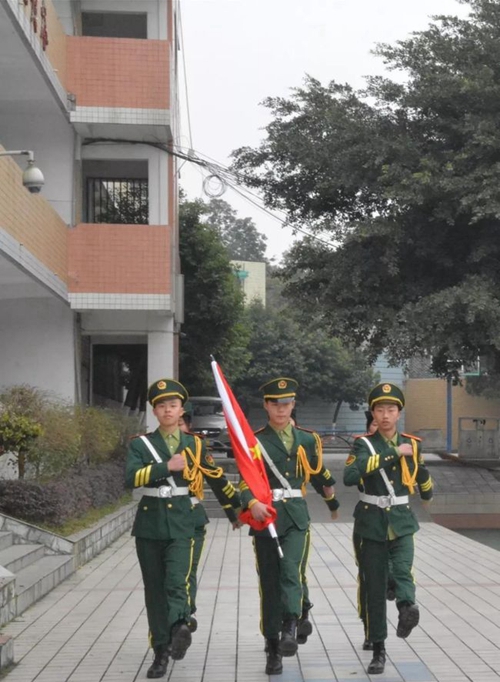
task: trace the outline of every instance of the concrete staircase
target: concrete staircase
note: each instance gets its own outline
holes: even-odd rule
[[[12,531],[0,531],[0,625],[3,625],[20,614],[74,572],[74,559],[72,555],[64,554],[57,554],[43,544],[35,544],[22,542]]]

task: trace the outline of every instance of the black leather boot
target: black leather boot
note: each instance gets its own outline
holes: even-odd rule
[[[154,648],[155,656],[152,664],[149,668],[147,672],[147,678],[154,679],[163,677],[166,673],[169,658],[167,649],[166,645],[159,645]]]
[[[309,612],[313,605],[314,604],[309,603],[303,606],[302,614],[297,624],[297,644],[306,644],[308,636],[312,635],[313,627],[311,622],[309,619]]]
[[[183,622],[181,622],[174,625],[172,629],[172,639],[170,649],[171,656],[173,660],[182,660],[192,641],[191,632],[187,624]]]
[[[399,612],[398,624],[396,633],[399,638],[407,638],[413,629],[419,622],[419,609],[417,605],[406,602],[402,602],[397,605]]]
[[[278,638],[268,638],[266,641],[265,652],[266,650],[266,665],[265,674],[270,675],[274,675],[281,674],[283,670],[282,661],[282,657],[279,646],[280,643]]]
[[[367,669],[367,673],[370,675],[381,674],[384,672],[386,659],[386,654],[384,642],[373,642],[373,657]]]
[[[281,635],[280,646],[280,650],[283,657],[290,657],[296,654],[298,647],[296,636],[297,628],[297,620],[294,618],[289,618],[284,621]]]

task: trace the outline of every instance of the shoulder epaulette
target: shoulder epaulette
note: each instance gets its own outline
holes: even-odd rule
[[[152,432],[147,432],[149,433],[140,433],[134,434],[129,436],[129,440],[140,438],[145,435],[148,436],[152,435]]]
[[[300,431],[303,431],[307,433],[311,433],[311,434],[315,433],[315,431],[310,429],[307,429],[303,427],[297,426],[293,427]]]
[[[356,440],[360,438],[368,437],[372,435],[374,435],[367,432],[363,434],[359,434],[354,436],[354,440]]]
[[[256,435],[260,433],[264,430],[265,430],[266,426],[259,428],[258,430],[254,431],[254,435]]]
[[[418,437],[414,435],[401,432],[401,435],[418,441],[421,442],[422,442],[422,438]]]

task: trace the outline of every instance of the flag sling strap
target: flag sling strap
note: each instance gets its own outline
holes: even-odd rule
[[[388,492],[390,496],[394,498],[396,497],[394,488],[390,482],[386,472],[383,468],[379,468],[379,472],[386,486]],[[372,455],[376,455],[377,454],[372,444],[369,439],[364,436],[360,438],[367,444],[367,445]]]
[[[275,476],[281,483],[283,488],[287,490],[291,490],[292,488],[290,484],[282,475],[279,471],[269,455],[262,444],[260,440],[257,439],[258,444],[264,459]]]
[[[145,444],[153,456],[157,463],[165,463],[160,456],[150,441],[146,436],[143,435],[139,437]],[[167,476],[167,480],[173,489],[178,488],[172,476]]]

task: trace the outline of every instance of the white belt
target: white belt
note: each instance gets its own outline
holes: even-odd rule
[[[176,496],[185,496],[190,494],[189,487],[180,487],[172,488],[172,486],[164,486],[166,485],[155,488],[142,488],[140,493],[144,496],[156,497],[163,498],[170,498]]]
[[[376,506],[383,509],[388,507],[406,504],[410,503],[409,502],[409,496],[378,496],[360,493],[359,497],[360,501],[368,503]]]
[[[272,489],[272,497],[273,501],[279,501],[288,498],[294,498],[303,497],[302,490],[298,489],[287,489],[282,488],[278,489]]]
[[[196,505],[200,503],[200,500],[196,497],[191,497],[191,503],[194,505]]]

